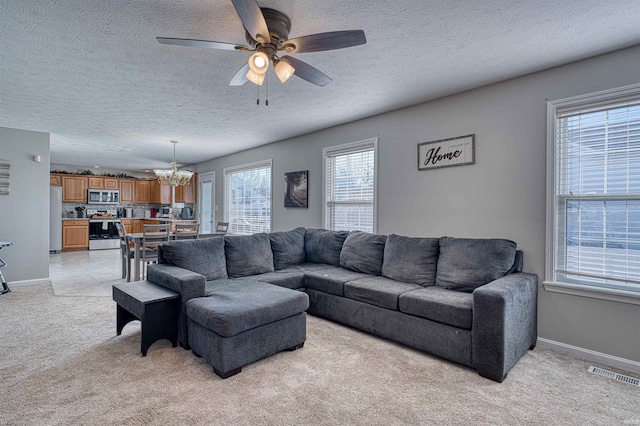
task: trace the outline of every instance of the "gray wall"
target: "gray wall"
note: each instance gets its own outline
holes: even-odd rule
[[[2,270],[8,281],[20,281],[49,278],[49,166],[50,156],[49,133],[44,133],[12,129],[0,127],[0,159],[11,161],[10,195],[0,195],[0,240],[13,242],[14,246],[0,250],[0,255],[9,265]],[[41,155],[41,162],[37,163],[33,161],[33,155]]]
[[[216,201],[220,208],[217,220],[223,220],[223,167],[273,158],[273,230],[283,230],[298,226],[319,227],[322,223],[322,148],[379,136],[378,203],[378,234],[396,233],[413,236],[502,237],[514,240],[524,252],[524,270],[539,275],[539,336],[568,344],[640,362],[640,306],[547,292],[542,287],[545,268],[546,100],[554,100],[640,82],[640,47],[635,47],[377,116],[199,164],[198,172],[216,170]],[[470,134],[476,134],[476,164],[426,171],[416,171],[417,143]],[[309,209],[284,209],[282,182],[284,172],[309,169]]]

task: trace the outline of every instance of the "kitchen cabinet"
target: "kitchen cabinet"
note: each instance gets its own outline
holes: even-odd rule
[[[88,250],[89,246],[89,225],[88,220],[64,220],[62,223],[62,251],[79,250]]]
[[[190,181],[188,185],[180,186],[176,187],[175,197],[176,199],[175,201],[179,203],[196,203],[197,183],[197,175],[194,175]]]
[[[131,179],[120,179],[119,185],[120,187],[120,202],[123,204],[135,204],[135,180]]]
[[[118,190],[118,179],[110,177],[88,177],[88,185],[89,189],[103,189]]]
[[[61,186],[62,184],[60,175],[55,175],[51,174],[50,177],[50,186]]]
[[[121,223],[125,229],[126,233],[129,234],[135,232],[134,224],[135,220],[129,219],[120,219]]]
[[[136,195],[135,199],[137,204],[151,204],[151,191],[150,193],[151,185],[150,187],[152,181],[146,180],[137,180],[136,183]]]
[[[151,204],[171,204],[171,186],[167,184],[162,184],[155,180],[151,180],[150,183],[150,200]]]
[[[137,233],[141,233],[142,232],[143,220],[134,220],[133,223],[133,232]]]
[[[87,204],[87,192],[88,182],[87,177],[75,176],[62,176],[63,199],[63,203],[78,203]]]

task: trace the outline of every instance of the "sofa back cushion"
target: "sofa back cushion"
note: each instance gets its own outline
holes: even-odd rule
[[[305,256],[307,262],[329,264],[335,266],[340,266],[340,254],[344,242],[348,235],[348,231],[334,231],[323,229],[305,229]]]
[[[516,259],[516,242],[504,239],[476,239],[441,237],[440,242],[440,254],[437,266],[436,286],[458,291],[471,292],[476,288],[502,277],[511,271]]]
[[[344,268],[352,271],[375,275],[381,275],[385,243],[388,236],[382,235],[377,235],[358,231],[354,231],[349,233],[344,242],[340,255],[340,265]]]
[[[198,273],[205,276],[206,280],[211,280],[227,278],[227,273],[225,255],[225,241],[221,236],[204,239],[175,241],[168,244],[163,244],[159,246],[159,250],[162,254],[162,262]]]
[[[384,257],[381,271],[383,276],[394,280],[426,286],[434,285],[436,280],[436,268],[438,263],[439,243],[439,238],[424,238],[408,237],[392,234],[387,237],[384,252]]]
[[[258,234],[238,236],[224,236],[225,246],[226,263],[228,276],[233,278],[260,274],[274,271],[273,258],[270,242],[269,235],[265,233],[258,233]]]
[[[270,243],[273,257],[274,268],[277,270],[286,269],[292,266],[301,264],[305,262],[305,228],[300,227],[290,231],[280,232],[274,232],[269,234]]]

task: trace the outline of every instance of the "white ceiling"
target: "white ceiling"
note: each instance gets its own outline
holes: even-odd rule
[[[640,8],[637,0],[342,0],[258,0],[259,5],[283,11],[292,19],[291,38],[314,33],[350,29],[364,29],[368,44],[341,50],[294,55],[334,78],[329,86],[321,88],[294,77],[283,85],[271,74],[268,107],[256,105],[257,86],[228,87],[229,81],[248,58],[249,53],[160,45],[155,36],[202,39],[245,44],[244,30],[230,0],[37,0],[0,0],[0,126],[51,133],[51,163],[85,167],[95,166],[130,171],[166,166],[172,158],[171,138],[179,140],[177,155],[179,164],[190,164],[339,124],[640,43]]]

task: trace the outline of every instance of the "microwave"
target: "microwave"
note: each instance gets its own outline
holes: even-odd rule
[[[88,189],[88,204],[119,204],[120,200],[119,195],[119,191],[115,190],[100,190]]]

